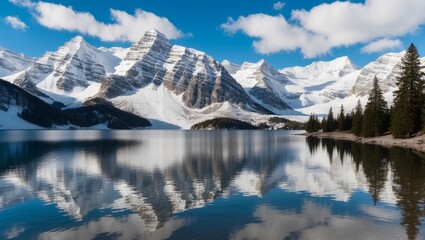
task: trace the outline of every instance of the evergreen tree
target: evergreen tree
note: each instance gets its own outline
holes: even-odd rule
[[[323,132],[330,132],[335,131],[337,127],[337,123],[335,119],[334,118],[332,108],[330,108],[329,113],[328,113],[324,128],[323,127]]]
[[[340,112],[338,116],[337,123],[337,128],[339,131],[343,131],[345,130],[344,125],[345,117],[344,112],[344,108],[342,104],[341,103],[341,107]]]
[[[354,114],[353,110],[351,113],[347,113],[344,119],[344,131],[349,130],[351,130],[352,126],[353,118]]]
[[[408,49],[401,62],[401,71],[397,79],[396,84],[398,88],[394,93],[394,106],[391,124],[391,131],[394,137],[399,138],[408,138],[421,129],[421,118],[423,117],[424,95],[423,90],[424,86],[424,82],[422,78],[424,75],[421,68],[419,54],[414,44],[411,44]]]
[[[362,106],[360,102],[360,100],[358,100],[357,106],[356,106],[353,118],[351,131],[354,135],[359,136],[361,135],[362,127],[363,115],[363,111]]]
[[[325,131],[327,119],[325,118],[327,117],[323,117],[321,123],[321,127],[320,127],[323,131],[324,133]]]
[[[386,101],[384,99],[382,91],[379,86],[378,80],[376,75],[373,82],[373,86],[370,92],[368,102],[365,107],[365,109],[362,124],[362,136],[367,137],[373,137],[382,135],[387,130],[389,125],[388,123],[389,119],[387,117],[389,112]]]
[[[317,116],[315,114],[311,114],[308,120],[305,124],[305,130],[310,133],[319,131],[320,127],[320,123]]]

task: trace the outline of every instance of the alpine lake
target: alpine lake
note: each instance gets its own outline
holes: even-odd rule
[[[299,131],[123,131],[79,130],[17,131],[0,131],[0,239],[252,239],[383,239],[425,239],[425,158],[407,149],[382,147],[351,142],[312,138],[298,135]]]

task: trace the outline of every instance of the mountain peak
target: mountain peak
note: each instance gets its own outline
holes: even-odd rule
[[[67,43],[73,44],[71,45],[81,46],[83,44],[89,45],[88,44],[82,36],[78,35],[74,37]]]
[[[163,34],[154,28],[150,28],[150,29],[145,32],[145,33],[154,34]]]
[[[257,64],[260,65],[266,64],[268,63],[264,60],[266,59],[262,59],[258,61]]]
[[[241,68],[241,66],[231,62],[228,60],[226,59],[222,61],[221,64],[231,75],[236,74],[236,72],[240,70]]]
[[[233,64],[233,63],[226,59],[225,59],[220,63],[223,65],[228,65]]]
[[[157,40],[168,43],[169,42],[168,38],[164,34],[153,28],[145,32],[141,39],[139,43],[142,42],[154,42]]]
[[[345,68],[349,68],[357,70],[358,68],[351,60],[348,56],[343,56],[338,58],[337,58],[329,62],[330,65],[335,65],[333,66],[337,68],[339,67],[340,69]]]
[[[154,52],[159,56],[165,56],[170,50],[172,46],[167,38],[164,34],[160,32],[155,29],[151,29],[146,31],[138,43],[133,44],[127,54],[124,60],[132,61],[132,62],[141,60],[143,56],[150,52]],[[132,64],[128,65],[124,63],[117,68],[117,73],[121,74],[122,73],[128,71],[128,67]]]
[[[262,59],[258,61],[255,65],[263,68],[265,67],[266,68],[272,68],[272,66],[264,59]]]

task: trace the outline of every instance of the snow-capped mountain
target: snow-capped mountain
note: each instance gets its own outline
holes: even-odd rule
[[[357,68],[348,57],[341,57],[334,60],[326,62],[325,61],[315,62],[304,67],[291,67],[280,70],[280,72],[286,74],[293,84],[287,86],[288,91],[300,94],[298,102],[293,102],[293,106],[296,108],[302,108],[314,105],[319,103],[330,102],[337,98],[343,98],[351,94],[351,88],[358,73],[358,69]]]
[[[119,88],[123,90],[120,95],[127,94],[135,89],[140,89],[149,85],[158,87],[162,85],[167,89],[177,95],[182,95],[182,100],[187,107],[201,109],[214,103],[218,103],[227,101],[237,104],[249,104],[250,98],[244,93],[242,88],[234,81],[224,68],[211,57],[202,52],[187,48],[175,45],[171,45],[164,35],[154,30],[145,33],[143,37],[138,43],[133,45],[127,55],[116,69],[116,76],[125,77],[127,82],[131,88]],[[117,89],[115,86],[116,82],[105,81],[102,85],[100,96],[111,98],[116,97],[108,90],[112,89],[115,93]],[[115,78],[112,77],[107,80]]]
[[[313,63],[304,67],[289,67],[278,71],[263,60],[256,63],[244,63],[240,65],[224,60],[221,64],[204,52],[170,43],[164,34],[152,29],[146,32],[140,40],[129,48],[114,47],[110,48],[97,48],[90,45],[80,36],[75,37],[54,52],[48,52],[38,60],[30,59],[7,50],[0,50],[0,76],[49,103],[54,103],[70,108],[80,107],[85,101],[96,97],[105,98],[116,107],[149,119],[156,123],[164,123],[168,126],[187,128],[198,122],[217,117],[226,117],[242,119],[256,123],[268,119],[270,114],[287,115],[298,115],[314,113],[324,114],[332,107],[339,108],[342,103],[348,112],[354,107],[358,99],[365,103],[370,86],[375,75],[379,78],[386,100],[391,103],[398,67],[404,52],[386,54],[359,70],[348,57],[341,57],[328,62],[322,61]],[[421,61],[425,64],[425,58]]]
[[[48,52],[25,70],[5,77],[6,80],[19,86],[34,95],[42,98],[49,103],[60,102],[68,108],[81,106],[83,102],[94,97],[100,97],[110,100],[115,106],[132,113],[171,125],[187,128],[200,121],[220,116],[249,119],[266,118],[263,114],[272,114],[270,110],[255,102],[231,76],[222,65],[206,54],[196,50],[171,44],[163,34],[155,30],[151,30],[146,32],[140,41],[129,48],[96,48],[87,43],[82,37],[78,36],[72,39],[54,52]]]
[[[21,54],[17,54],[11,51],[4,49],[0,48],[0,77],[2,77],[17,73],[29,67],[35,61],[32,59],[28,58]]]
[[[399,65],[405,53],[404,51],[399,53],[389,53],[384,55],[380,57],[375,61],[368,64],[361,70],[352,89],[353,94],[359,95],[361,96],[368,95],[371,88],[372,88],[373,78],[376,76],[380,82],[383,92],[393,91],[395,87],[396,77],[400,70]]]
[[[21,88],[7,81],[0,80],[0,128],[37,129],[44,127],[49,128],[53,127],[57,128],[94,127],[99,128],[122,129],[130,129],[151,126],[149,121],[133,114],[117,109],[104,99],[93,99],[86,101],[82,107],[62,110],[45,102],[25,91]]]
[[[221,63],[226,69],[229,73],[229,74],[233,75],[241,69],[241,65],[235,64],[227,60],[223,60]]]
[[[235,81],[222,65],[206,54],[196,50],[176,45],[172,45],[164,35],[155,30],[151,30],[146,32],[140,41],[132,46],[124,59],[116,69],[116,73],[107,77],[102,83],[97,96],[108,99],[121,109],[138,114],[144,117],[155,119],[180,126],[189,127],[200,120],[220,116],[240,117],[249,115],[253,112],[270,113],[267,109],[254,102],[245,92],[241,86]]]
[[[257,102],[276,112],[284,113],[286,109],[290,111],[291,107],[286,103],[288,99],[298,98],[297,97],[285,90],[285,86],[290,83],[289,79],[283,74],[273,68],[263,59],[256,63],[250,63],[246,62],[239,66],[226,60],[224,61],[224,65],[229,73],[233,73],[232,75],[251,97]]]
[[[330,107],[338,109],[342,103],[346,110],[350,111],[356,104],[359,99],[364,106],[366,104],[369,92],[371,88],[374,77],[376,76],[379,80],[381,89],[383,90],[384,96],[388,104],[391,105],[393,101],[393,92],[396,88],[396,78],[400,71],[399,65],[405,53],[404,51],[397,53],[388,53],[371,62],[361,69],[348,74],[343,77],[338,81],[341,85],[337,86],[333,84],[325,87],[320,91],[332,91],[342,93],[341,95],[328,100],[319,99],[311,106],[306,105],[305,107],[295,109],[306,114],[313,112],[321,114],[326,114]],[[425,65],[425,58],[421,58],[422,65]]]
[[[42,57],[32,64],[28,69],[4,78],[7,80],[14,83],[35,95],[61,102],[65,104],[69,104],[75,101],[81,101],[95,94],[98,90],[100,86],[100,82],[109,74],[115,71],[114,67],[120,63],[120,59],[111,53],[99,50],[88,44],[81,36],[77,36],[62,46],[55,52],[48,52]]]
[[[300,85],[305,86],[311,86],[315,85],[322,84],[327,81],[331,80],[340,79],[346,75],[358,70],[358,69],[347,56],[344,56],[333,60],[328,62],[324,61],[315,62],[311,64],[304,67],[298,66],[285,68],[279,71],[284,73],[287,77],[295,82]]]

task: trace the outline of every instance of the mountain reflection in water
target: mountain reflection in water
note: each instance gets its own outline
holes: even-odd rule
[[[360,145],[356,143],[295,136],[292,132],[274,131],[46,131],[0,131],[0,238],[45,239],[105,238],[117,239],[313,239],[424,239],[423,225],[425,192],[425,166],[421,157],[403,149],[387,149],[370,145]]]

